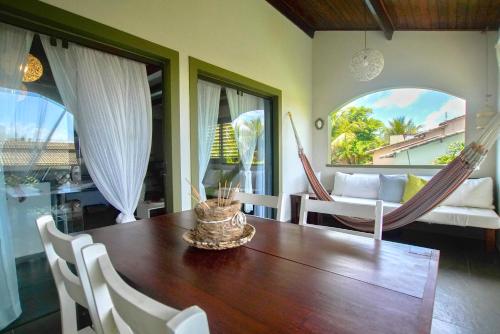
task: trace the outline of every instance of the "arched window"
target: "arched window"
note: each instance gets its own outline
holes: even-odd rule
[[[32,91],[8,89],[0,86],[0,104],[4,107],[0,116],[0,157],[7,184],[16,185],[28,182],[37,183],[42,180],[50,180],[50,173],[61,173],[78,164],[75,148],[75,144],[73,115],[67,111],[64,106],[51,99]]]
[[[449,94],[433,90],[412,88],[398,88],[385,90],[365,95],[350,102],[329,114],[329,132],[330,138],[329,161],[334,165],[381,165],[398,166],[402,165],[421,166],[438,166],[447,164],[459,153],[464,146],[465,134],[465,120],[466,104],[465,100]]]

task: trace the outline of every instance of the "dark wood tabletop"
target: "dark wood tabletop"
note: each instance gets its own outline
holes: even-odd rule
[[[195,225],[194,211],[187,211],[88,231],[96,242],[104,243],[117,270],[134,284],[140,291],[161,302],[179,309],[198,304],[208,315],[211,333],[430,333],[440,251],[323,230],[248,216],[248,222],[256,227],[256,234],[251,242],[239,248],[221,251],[208,251],[189,247],[182,238],[184,232]]]

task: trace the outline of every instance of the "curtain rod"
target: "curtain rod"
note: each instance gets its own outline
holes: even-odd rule
[[[50,36],[50,45],[54,47],[57,47],[57,38],[52,36]],[[62,48],[67,49],[68,49],[69,45],[68,41],[64,39],[61,39],[61,44]]]

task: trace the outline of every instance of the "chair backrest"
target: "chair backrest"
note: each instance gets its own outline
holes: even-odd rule
[[[88,277],[83,264],[83,259],[81,253],[81,249],[85,246],[92,244],[92,239],[90,235],[84,234],[73,237],[63,233],[58,230],[51,215],[45,215],[37,218],[36,223],[57,289],[60,301],[62,325],[63,333],[77,333],[76,312],[75,302],[88,309],[93,325],[94,331],[99,334],[103,333],[96,310],[95,304]],[[73,273],[69,268],[68,263],[73,264],[76,268],[78,276]]]
[[[197,306],[193,306],[181,311],[169,307],[154,300],[139,292],[125,283],[117,273],[110,260],[104,244],[93,244],[82,249],[84,264],[89,277],[97,307],[97,311],[105,333],[127,333],[156,334],[166,333],[185,334],[196,333],[205,334],[209,333],[207,317],[205,312]]]
[[[258,205],[277,209],[276,220],[283,222],[285,221],[285,203],[286,197],[283,193],[278,196],[264,195],[255,194],[242,192],[236,192],[234,198],[236,200],[238,200],[242,203],[247,204]]]
[[[367,204],[354,204],[335,201],[331,202],[329,201],[313,200],[309,199],[309,195],[305,194],[301,199],[299,224],[325,229],[333,230],[345,233],[369,237],[379,240],[382,240],[383,215],[383,201],[379,200],[375,201],[375,206]],[[307,216],[308,212],[346,216],[360,218],[375,219],[375,226],[374,233],[369,233],[339,228],[307,224]]]

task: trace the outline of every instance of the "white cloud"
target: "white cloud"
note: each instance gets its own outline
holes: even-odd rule
[[[32,122],[24,123],[19,122],[16,127],[10,127],[0,123],[0,136],[2,135],[6,137],[5,139],[10,140],[16,139],[18,140],[23,139],[29,141],[39,141],[46,142],[48,139],[51,134],[50,142],[74,142],[72,123],[70,127],[69,127],[64,124],[60,124],[55,130],[53,127],[44,126],[40,127],[40,125]]]
[[[424,123],[425,130],[437,127],[439,124],[447,119],[451,119],[465,114],[466,106],[466,101],[459,98],[454,97],[450,99],[445,103],[441,106],[439,110],[432,113],[427,116]]]
[[[418,99],[426,90],[422,89],[408,88],[403,89],[394,89],[390,91],[389,95],[383,97],[373,102],[373,106],[377,108],[382,108],[396,106],[400,108],[405,108],[417,101]]]

